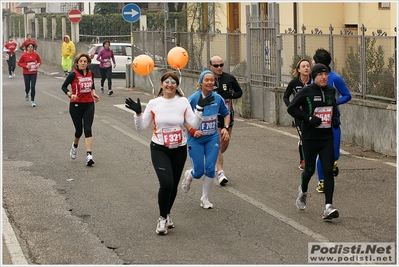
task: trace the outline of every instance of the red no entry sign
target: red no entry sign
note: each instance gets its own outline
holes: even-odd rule
[[[73,23],[77,23],[81,21],[82,17],[82,15],[80,11],[81,10],[75,9],[73,9],[68,12],[68,17],[69,21]]]

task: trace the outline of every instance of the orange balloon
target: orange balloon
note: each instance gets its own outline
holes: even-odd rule
[[[136,56],[132,63],[132,68],[134,72],[140,75],[144,76],[150,74],[154,68],[154,61],[150,56],[144,54]]]
[[[188,62],[189,57],[187,52],[184,48],[180,47],[173,47],[168,53],[167,59],[170,66],[175,69],[181,69],[185,67]]]

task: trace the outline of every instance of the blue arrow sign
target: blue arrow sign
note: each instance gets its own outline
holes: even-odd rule
[[[122,10],[122,15],[124,20],[130,23],[132,23],[138,21],[140,17],[141,13],[141,11],[139,7],[135,4],[126,4]]]

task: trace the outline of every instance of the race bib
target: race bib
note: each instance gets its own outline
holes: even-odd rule
[[[33,72],[36,71],[36,62],[28,62],[27,65],[28,70]]]
[[[217,116],[205,116],[207,117],[203,117],[200,129],[203,133],[203,135],[211,135],[217,132]]]
[[[104,62],[104,67],[108,67],[107,68],[111,66],[111,62],[109,60],[108,62]]]
[[[324,107],[316,107],[313,114],[321,119],[322,121],[321,125],[316,128],[331,128],[332,117],[333,111],[333,107],[331,106],[328,106]]]
[[[176,148],[182,145],[182,130],[180,126],[174,126],[172,127],[162,128],[162,135],[163,141],[165,146],[171,149]]]
[[[91,92],[92,86],[92,78],[90,77],[79,77],[78,80],[79,88],[81,93],[87,93]]]

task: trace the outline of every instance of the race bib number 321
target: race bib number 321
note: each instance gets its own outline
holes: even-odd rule
[[[169,148],[176,148],[182,144],[182,130],[180,126],[173,126],[175,127],[162,128],[162,134],[164,145]]]

